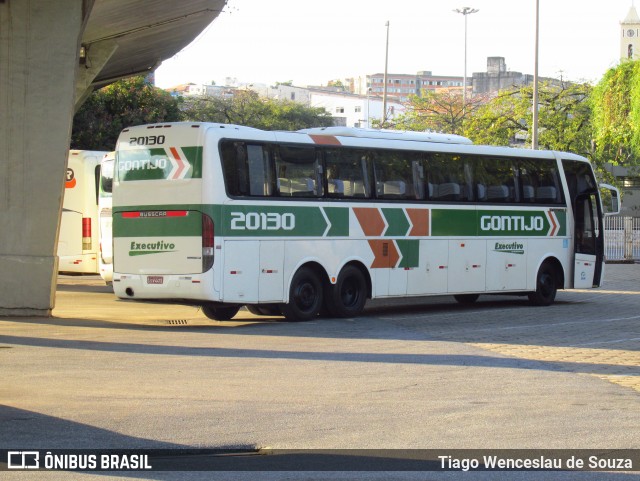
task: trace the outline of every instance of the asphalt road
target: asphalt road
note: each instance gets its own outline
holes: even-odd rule
[[[363,316],[356,319],[323,319],[302,323],[289,323],[280,318],[258,318],[243,310],[232,322],[209,321],[197,308],[119,301],[98,278],[60,277],[54,319],[0,318],[0,364],[5,375],[0,387],[0,449],[65,449],[224,448],[257,450],[340,449],[611,449],[640,448],[640,265],[607,265],[608,284],[599,290],[560,292],[556,304],[545,308],[528,306],[525,298],[484,296],[473,306],[459,306],[449,296],[400,302],[378,301],[370,303]],[[134,478],[153,479],[459,479],[460,473],[262,473],[259,478],[254,474],[224,473],[73,474],[74,479]],[[509,479],[633,479],[635,474],[553,473],[510,473]],[[30,477],[4,471],[0,478],[13,479],[70,479],[70,473],[29,473]],[[466,479],[497,479],[496,473],[466,473]]]

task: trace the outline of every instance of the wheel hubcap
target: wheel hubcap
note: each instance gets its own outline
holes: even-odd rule
[[[344,306],[349,307],[354,306],[357,302],[359,297],[358,293],[357,283],[350,279],[344,281],[342,288],[341,295],[341,299]]]
[[[305,282],[298,287],[295,294],[295,300],[296,304],[301,310],[306,311],[310,309],[314,306],[317,295],[314,285],[308,282]]]

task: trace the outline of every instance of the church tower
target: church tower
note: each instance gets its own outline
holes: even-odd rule
[[[621,23],[621,41],[620,58],[635,60],[640,59],[640,18],[633,3],[625,19]]]

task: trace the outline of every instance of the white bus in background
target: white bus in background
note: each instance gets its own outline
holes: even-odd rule
[[[99,164],[106,152],[96,151],[70,150],[68,160],[65,183],[64,195],[57,249],[59,260],[58,271],[62,273],[98,274],[98,196]]]
[[[243,305],[255,314],[283,315],[290,320],[310,320],[319,314],[352,318],[361,312],[367,299],[450,294],[460,303],[474,303],[481,294],[527,295],[532,305],[550,305],[559,289],[600,287],[603,281],[603,206],[593,170],[588,160],[572,153],[474,145],[466,138],[441,134],[379,131],[337,127],[289,132],[269,132],[241,126],[200,123],[141,125],[123,130],[118,140],[113,199],[114,291],[119,298],[135,300],[160,300],[201,305],[205,314],[212,319],[231,319]],[[615,200],[619,197],[616,189],[606,185]]]
[[[112,192],[115,156],[115,152],[110,152],[105,155],[100,164],[99,196],[98,203],[99,233],[99,271],[102,278],[109,286],[112,282],[113,273],[112,236]]]

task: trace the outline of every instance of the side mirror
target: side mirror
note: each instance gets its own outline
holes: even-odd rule
[[[599,184],[600,190],[600,196],[601,196],[604,213],[605,216],[615,215],[620,213],[621,205],[620,198],[620,194],[619,190],[615,187],[608,184]]]

